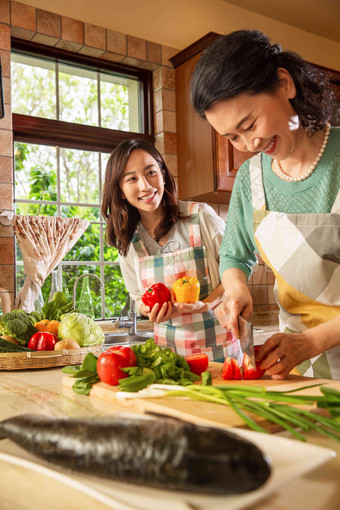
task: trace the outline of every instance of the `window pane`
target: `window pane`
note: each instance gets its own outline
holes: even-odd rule
[[[98,105],[97,72],[65,64],[59,64],[59,98],[60,120],[80,124],[99,126]]]
[[[105,313],[106,317],[118,317],[125,304],[128,293],[127,293],[121,273],[120,267],[118,266],[105,266],[104,270],[105,278]]]
[[[60,183],[61,201],[80,203],[88,203],[99,204],[99,160],[98,153],[78,150],[60,148]]]
[[[100,279],[100,268],[92,265],[70,266],[62,265],[63,277],[63,281],[69,292],[73,297],[73,287],[76,280],[79,276],[85,273],[95,273]],[[95,318],[99,319],[102,317],[101,306],[101,286],[99,281],[95,278],[89,276],[89,286],[94,308],[95,314]],[[79,299],[81,294],[81,290],[83,281],[83,277],[77,282],[76,289],[76,308],[79,303]]]
[[[101,73],[100,78],[101,118],[101,127],[118,130],[140,132],[139,90],[139,81],[133,79],[120,76]]]
[[[27,199],[32,199],[48,201],[57,201],[57,162],[56,147],[52,147],[40,145],[20,143],[16,142],[14,146],[15,172],[15,192],[16,198]]]
[[[64,260],[71,261],[100,261],[100,225],[91,223],[88,228],[77,242],[64,258]]]
[[[16,203],[15,210],[16,214],[26,215],[47,216],[58,216],[57,206],[48,204],[34,204],[20,203]]]
[[[37,58],[14,53],[11,54],[11,73],[12,95],[12,112],[17,113],[52,119],[56,119],[56,93],[55,70],[55,63]]]

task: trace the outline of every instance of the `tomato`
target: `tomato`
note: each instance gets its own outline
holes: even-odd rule
[[[126,358],[117,352],[113,352],[108,350],[100,354],[97,361],[97,372],[99,377],[101,381],[105,383],[113,386],[118,385],[118,381],[129,376],[130,375],[126,373],[119,369],[130,366]]]
[[[30,339],[28,344],[28,348],[35,350],[41,351],[42,350],[53,350],[57,340],[56,336],[54,334],[46,332],[36,332]]]
[[[110,348],[105,351],[106,352],[113,352],[117,353],[122,356],[127,360],[128,364],[128,366],[135,366],[137,363],[137,359],[134,351],[130,347],[126,346],[117,345]]]
[[[207,355],[203,353],[197,353],[199,354],[195,354],[188,356],[184,357],[188,364],[190,368],[190,371],[200,376],[202,372],[206,371],[207,368],[209,363],[209,359]]]
[[[143,303],[151,309],[155,306],[155,304],[159,303],[159,308],[165,303],[171,300],[170,290],[162,283],[158,283],[153,285],[143,294],[142,299]]]
[[[242,376],[240,368],[238,365],[236,360],[232,358],[228,357],[226,357],[223,365],[222,372],[222,378],[226,380],[241,380]]]
[[[244,354],[242,366],[243,379],[248,380],[254,380],[259,378],[263,376],[265,372],[265,370],[261,369],[257,363],[255,367],[254,367],[247,354]],[[254,348],[254,352],[256,355],[256,352],[262,347],[260,346],[255,346]]]

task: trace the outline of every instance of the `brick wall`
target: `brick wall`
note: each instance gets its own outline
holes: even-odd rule
[[[10,36],[15,37],[102,59],[148,69],[153,72],[154,112],[156,146],[163,156],[177,183],[178,180],[177,163],[177,151],[175,85],[175,72],[169,59],[179,50],[163,45],[52,13],[11,0],[0,0],[0,55],[2,64],[6,118],[0,120],[0,214],[2,210],[14,211],[13,198],[13,142],[11,108],[10,62]],[[2,310],[6,311],[13,307],[15,288],[15,276],[14,239],[11,227],[3,225],[6,221],[0,218],[0,297]],[[272,295],[273,275],[267,271],[260,261],[250,281],[250,288],[253,296],[255,312],[275,308]],[[211,204],[219,215],[226,219],[227,206]]]

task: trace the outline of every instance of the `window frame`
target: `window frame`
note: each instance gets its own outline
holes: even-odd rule
[[[152,71],[75,53],[16,38],[12,38],[12,51],[37,57],[42,57],[51,61],[77,65],[98,72],[105,70],[138,78],[140,85],[140,105],[142,133],[116,130],[95,126],[74,123],[20,114],[12,113],[13,131],[13,143],[19,142],[88,151],[109,154],[122,141],[133,138],[140,138],[151,143],[155,144],[154,127],[153,96],[153,75]],[[109,262],[104,260],[104,252],[103,250],[99,261],[79,261],[75,263],[70,261],[63,261],[57,266],[59,286],[62,281],[62,274],[61,269],[63,265],[72,266],[76,265],[81,266],[86,265],[100,268],[100,276],[105,284],[105,267],[110,266],[114,267],[118,265],[118,261]],[[69,203],[59,203],[59,199],[55,202],[14,198],[15,203],[29,203],[54,205],[58,208]],[[100,290],[102,315],[100,320],[111,318],[105,316],[105,287]],[[101,244],[103,240],[104,225],[101,212],[99,222],[93,222],[100,225]],[[98,155],[100,161],[99,176],[101,189],[102,183],[103,169],[101,165],[102,157]],[[23,266],[22,262],[16,261],[16,265]],[[102,192],[100,188],[99,199],[100,203]],[[88,206],[92,204],[78,204],[82,206]]]
[[[33,143],[38,143],[44,145],[58,145],[62,147],[105,152],[109,153],[122,141],[133,138],[141,138],[151,143],[155,143],[154,130],[152,71],[83,55],[52,47],[47,47],[40,44],[15,38],[12,38],[12,51],[18,51],[24,54],[43,57],[54,61],[58,60],[67,63],[73,63],[89,69],[99,71],[103,69],[118,73],[127,74],[140,80],[140,103],[142,119],[142,134],[129,131],[123,131],[72,123],[51,119],[47,119],[14,113],[12,114],[13,124],[13,141]]]

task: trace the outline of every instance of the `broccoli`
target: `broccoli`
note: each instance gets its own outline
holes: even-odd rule
[[[25,311],[21,309],[17,310],[16,309],[4,314],[0,318],[0,335],[7,335],[12,337],[19,341],[20,345],[27,345],[32,335],[38,331],[34,326],[29,315]]]

